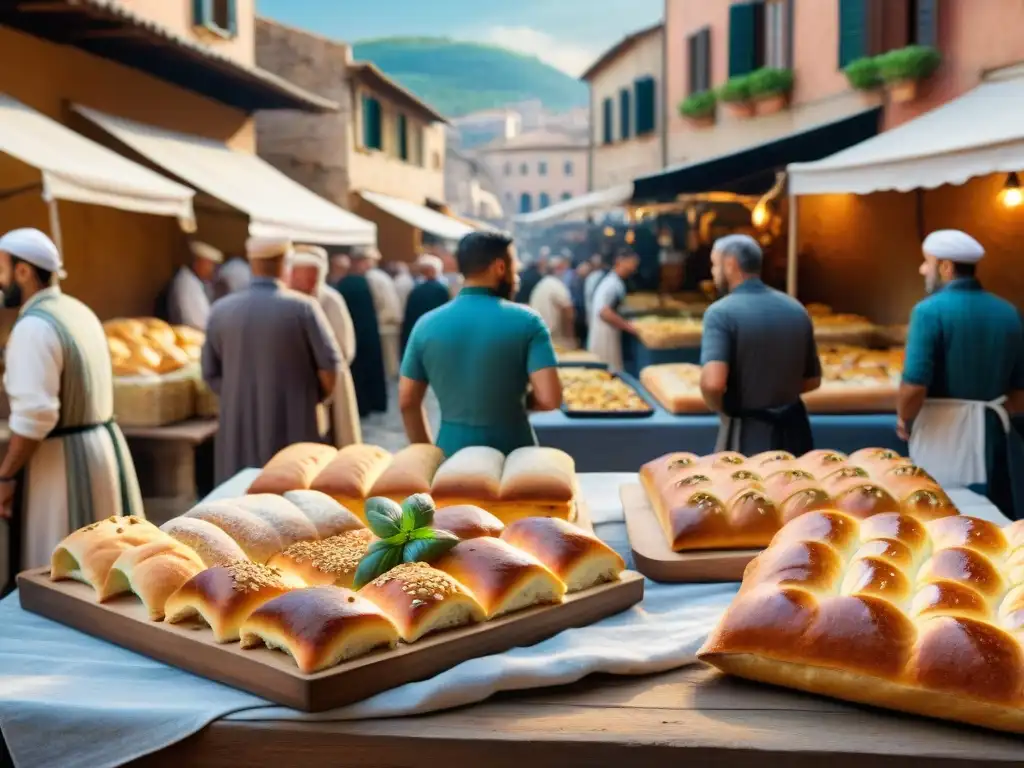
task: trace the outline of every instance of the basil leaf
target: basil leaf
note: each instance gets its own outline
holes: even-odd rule
[[[367,553],[360,562],[353,577],[353,589],[358,590],[378,577],[386,573],[401,563],[403,548],[388,545],[384,542],[375,542],[386,546],[378,547],[375,551]]]
[[[373,542],[368,546],[366,554],[372,554],[382,549],[393,548],[401,545],[405,543],[404,535],[397,537],[390,537],[393,539],[399,538],[400,540],[394,543],[390,539],[384,540],[378,540]]]
[[[402,521],[403,511],[401,506],[392,500],[381,497],[375,497],[367,500],[364,510],[368,525],[371,531],[380,539],[387,539],[402,532]]]
[[[439,536],[429,539],[415,539],[407,543],[402,550],[402,561],[406,563],[421,562],[430,563],[437,560],[453,548],[459,542],[458,538],[446,531],[433,531]]]
[[[427,494],[422,493],[409,496],[401,506],[402,510],[401,529],[408,532],[429,526],[433,521],[435,507],[433,499]]]

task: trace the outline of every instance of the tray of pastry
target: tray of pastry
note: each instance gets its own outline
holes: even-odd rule
[[[668,317],[651,314],[634,319],[632,322],[640,342],[650,349],[667,349],[700,347],[702,334],[702,319],[682,316]]]
[[[965,516],[945,517],[928,521],[894,511],[863,518],[835,510],[814,510],[789,522],[747,568],[738,594],[697,656],[723,672],[744,678],[862,704],[1024,734],[1024,657],[1020,640],[1024,626],[1024,521],[1002,528],[986,520]]]
[[[570,455],[558,449],[532,446],[518,449],[506,456],[493,448],[478,446],[464,448],[446,459],[442,451],[431,444],[413,444],[395,453],[376,446],[362,444],[349,446],[339,450],[322,444],[300,443],[283,449],[269,461],[247,492],[281,494],[290,491],[311,489],[327,494],[361,518],[367,498],[383,497],[398,501],[417,493],[429,493],[439,508],[467,504],[483,507],[507,523],[520,517],[549,516],[574,521],[583,505],[579,495],[574,461]]]
[[[372,529],[324,494],[306,490],[283,495],[259,494],[202,504],[158,528],[138,517],[110,518],[74,532],[55,549],[50,567],[18,575],[21,607],[155,659],[302,711],[321,711],[359,701],[384,690],[431,677],[466,660],[538,642],[569,628],[583,626],[636,605],[643,597],[643,577],[625,570],[622,558],[592,534],[558,518],[522,518],[507,526],[485,510],[465,505],[434,511],[427,496],[414,497],[401,506],[382,498],[371,502]],[[408,503],[417,517],[430,508],[427,520],[404,527]],[[388,503],[399,510],[389,518]]]
[[[559,367],[558,372],[563,388],[563,398],[562,413],[571,418],[644,418],[653,415],[654,407],[640,388],[629,381],[626,375],[602,369],[577,367]]]
[[[928,474],[891,450],[870,447],[847,456],[837,451],[816,450],[797,458],[785,452],[769,452],[750,457],[728,451],[701,457],[688,453],[671,453],[641,467],[640,484],[624,485],[620,491],[631,548],[637,570],[657,582],[739,581],[748,563],[761,551],[784,524],[810,511],[831,507],[859,519],[878,513],[902,513],[925,521],[959,514],[956,507],[945,492]]]

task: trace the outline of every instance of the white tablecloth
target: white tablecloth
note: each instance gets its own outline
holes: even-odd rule
[[[588,627],[570,630],[537,645],[462,664],[430,680],[403,686],[341,710],[311,715],[272,705],[255,696],[193,676],[21,610],[16,594],[0,603],[0,726],[18,768],[101,768],[118,765],[182,740],[217,719],[359,719],[417,714],[480,701],[496,692],[571,683],[591,673],[648,674],[690,664],[698,647],[735,593],[736,584],[660,585],[647,581],[644,602],[630,610]],[[599,535],[628,559],[629,551],[618,493],[620,484],[637,480],[634,474],[581,475],[581,488]],[[253,475],[249,470],[220,487],[211,497],[231,497],[245,490]]]

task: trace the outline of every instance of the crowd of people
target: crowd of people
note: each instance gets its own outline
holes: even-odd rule
[[[383,270],[373,248],[330,256],[323,248],[276,239],[250,239],[245,259],[228,259],[207,244],[192,244],[192,262],[177,274],[162,299],[169,320],[205,330],[201,376],[220,397],[221,417],[216,442],[216,478],[220,483],[244,468],[262,466],[280,449],[295,442],[332,441],[341,446],[360,441],[360,418],[388,407],[388,355],[398,377],[398,405],[410,443],[435,442],[449,455],[466,446],[490,446],[505,452],[536,443],[528,412],[560,408],[562,395],[555,344],[583,344],[613,368],[621,368],[621,334],[635,331],[618,309],[639,259],[623,250],[608,265],[597,259],[575,266],[545,251],[521,266],[511,236],[483,230],[462,238],[455,253],[462,286],[451,292],[438,258],[424,254],[414,265]],[[0,465],[0,516],[11,520],[12,570],[42,565],[63,535],[100,517],[142,512],[141,498],[131,456],[114,418],[111,362],[103,327],[91,308],[60,290],[63,262],[55,244],[39,230],[21,229],[0,237],[0,286],[6,307],[20,311],[6,347],[5,388],[11,405],[10,442]],[[913,460],[947,486],[978,486],[1011,518],[1024,517],[1024,445],[1010,417],[1024,411],[1024,328],[1018,308],[982,288],[975,271],[985,249],[964,232],[940,231],[924,240],[921,272],[928,295],[911,313],[896,424]],[[758,242],[743,234],[719,239],[712,251],[712,272],[720,297],[704,314],[700,385],[705,401],[721,418],[718,447],[748,454],[777,449],[799,454],[814,447],[811,426],[800,396],[821,385],[821,368],[810,318],[803,305],[761,281],[763,256]],[[435,393],[441,412],[440,431],[433,436],[423,408],[428,388]]]

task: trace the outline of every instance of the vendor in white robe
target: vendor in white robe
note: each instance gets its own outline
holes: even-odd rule
[[[167,299],[168,320],[171,324],[188,326],[205,332],[210,312],[211,301],[214,294],[214,282],[218,267],[224,260],[223,252],[203,242],[194,241],[189,244],[193,256],[190,264],[180,267],[172,280]]]
[[[400,312],[404,318],[407,301],[410,294],[420,280],[413,277],[409,265],[403,262],[396,262],[394,265],[394,283],[400,304]]]
[[[550,272],[541,279],[530,295],[529,306],[540,315],[549,330],[554,344],[565,349],[572,349],[577,346],[574,337],[574,308],[571,294],[565,282],[565,275],[569,270],[569,261],[563,258],[557,257],[550,261]]]
[[[214,300],[246,289],[252,284],[252,272],[247,259],[243,256],[235,256],[228,259],[218,268],[214,284]]]
[[[141,498],[131,455],[113,416],[112,366],[105,334],[99,319],[84,303],[61,292],[57,281],[63,277],[62,259],[52,240],[36,229],[18,229],[0,237],[0,283],[6,307],[20,310],[7,344],[4,384],[10,403],[10,441],[0,466],[0,516],[9,521],[12,557],[8,565],[13,570],[48,565],[54,547],[72,531],[111,515],[143,515]]]
[[[635,253],[628,251],[623,251],[618,254],[614,266],[601,281],[595,292],[590,310],[588,342],[587,348],[614,371],[621,371],[623,367],[622,350],[622,333],[636,334],[635,327],[618,313],[618,308],[626,294],[626,280],[635,272],[639,265],[639,259]]]
[[[372,293],[378,322],[386,373],[389,378],[397,378],[399,363],[399,340],[401,323],[403,318],[402,305],[394,280],[380,267],[380,253],[373,248],[365,254],[376,263],[365,275]]]
[[[360,420],[350,367],[356,353],[356,342],[353,322],[346,303],[339,292],[325,283],[329,267],[329,258],[326,250],[316,246],[300,245],[295,247],[291,261],[290,284],[292,288],[317,299],[325,314],[337,340],[341,353],[341,365],[339,369],[332,400],[329,406],[330,418],[326,420],[333,432],[334,443],[339,448],[362,442]]]

